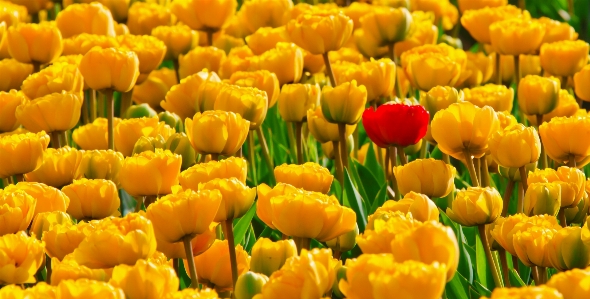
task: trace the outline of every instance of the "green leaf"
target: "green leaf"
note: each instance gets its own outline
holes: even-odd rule
[[[251,222],[254,215],[256,211],[256,204],[258,203],[254,203],[246,213],[245,215],[238,219],[236,223],[234,223],[234,244],[241,244],[245,236],[247,231],[250,227]]]
[[[349,169],[350,167],[349,173],[352,177],[354,186],[355,186],[360,195],[363,200],[363,204],[365,212],[368,208],[366,206],[366,202],[365,202],[368,198],[367,194],[364,187],[362,183],[356,167],[356,163],[352,160],[350,162]]]
[[[461,226],[453,222],[448,217],[445,212],[439,209],[439,214],[441,218],[441,222],[446,225],[452,228],[458,241],[459,249],[459,262],[458,271],[469,283],[473,282],[474,277],[473,268],[473,264],[472,260],[475,258],[475,254],[469,251],[469,246],[467,246],[464,234]]]
[[[494,289],[494,284],[493,277],[488,262],[486,258],[484,246],[480,237],[479,234],[476,234],[476,242],[475,246],[476,256],[476,271],[478,279],[477,280],[484,286],[489,289]]]
[[[447,297],[454,299],[470,299],[470,297],[466,291],[469,287],[469,283],[458,273],[456,273],[451,281],[447,283],[445,288]]]
[[[364,209],[363,201],[359,193],[354,186],[350,175],[347,169],[345,169],[344,188],[344,194],[343,199],[344,205],[350,207],[356,214],[356,218],[360,233],[364,232],[367,222],[367,217],[366,212]]]
[[[244,240],[245,241],[245,245],[243,247],[246,252],[248,252],[248,254],[251,254],[251,250],[254,245],[255,244],[257,239],[256,238],[254,230],[251,224],[247,232],[246,237]]]
[[[491,295],[491,291],[487,288],[482,285],[479,281],[475,281],[473,284],[475,288],[475,289],[480,296],[482,296],[482,295],[487,297]]]
[[[522,287],[526,286],[525,282],[522,280],[518,273],[515,269],[511,269],[509,272],[509,276],[511,285],[513,287]]]
[[[184,263],[182,259],[180,259],[179,264],[179,271],[180,288],[181,290],[187,288],[189,288],[191,285],[191,280],[189,276],[188,275],[188,271],[186,271],[184,267]]]
[[[118,190],[120,201],[120,212],[122,216],[124,216],[134,211],[136,202],[135,199],[124,190],[120,189],[121,190]]]
[[[340,182],[336,179],[334,179],[332,184],[330,190],[329,194],[333,195],[337,198],[338,198],[341,204],[343,203],[342,186]]]
[[[364,188],[365,192],[367,196],[366,199],[367,203],[372,203],[380,190],[381,184],[377,180],[370,170],[356,161],[355,160],[355,165],[362,184]]]
[[[384,171],[377,158],[375,152],[374,148],[375,144],[371,142],[368,149],[364,163],[367,169],[371,171],[374,177],[379,183],[380,181],[380,185],[384,183],[385,181],[385,176]]]
[[[368,214],[372,214],[380,207],[384,204],[388,197],[387,190],[387,184],[384,184],[380,189],[375,198],[373,201]]]

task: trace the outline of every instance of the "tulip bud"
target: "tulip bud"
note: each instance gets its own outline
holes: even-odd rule
[[[514,233],[513,240],[514,247],[516,254],[523,264],[529,267],[537,266],[542,267],[552,267],[547,252],[549,249],[549,245],[557,230],[550,228],[539,226],[532,226],[527,229],[518,231]]]
[[[354,25],[352,20],[342,13],[320,12],[315,12],[312,14],[302,14],[296,19],[289,22],[286,26],[287,34],[292,41],[300,47],[314,54],[322,54],[340,49],[348,40],[352,34]]]
[[[138,139],[134,146],[133,151],[131,156],[147,151],[150,151],[155,152],[156,147],[157,148],[161,148],[163,149],[166,142],[166,140],[160,135],[155,136],[157,137],[147,137],[143,136]]]
[[[519,108],[524,114],[531,115],[542,115],[551,112],[557,105],[559,98],[560,83],[558,79],[554,77],[549,78],[531,75],[530,75],[523,78],[520,82],[518,88],[518,100]]]
[[[567,163],[572,159],[577,163],[583,162],[586,157],[590,156],[590,140],[586,138],[590,131],[585,130],[590,123],[590,118],[573,116],[575,117],[554,117],[551,121],[540,126],[539,131],[543,144],[548,156],[554,160],[563,163]]]
[[[193,119],[189,118],[185,119],[185,125],[186,133],[195,151],[202,154],[214,154],[233,155],[240,149],[245,141],[249,131],[250,126],[250,122],[242,117],[240,114],[217,110],[194,114]]]
[[[321,143],[339,141],[338,125],[328,122],[324,116],[321,107],[318,107],[314,110],[308,110],[307,115],[308,125],[310,132],[317,141]],[[347,125],[346,128],[345,136],[351,136],[354,131],[356,127],[356,124],[352,125]]]
[[[327,194],[329,192],[334,176],[330,174],[329,170],[316,163],[308,162],[302,165],[292,164],[289,165],[285,164],[275,167],[274,174],[278,183],[286,183],[305,190],[319,192]]]
[[[501,214],[503,203],[500,193],[494,188],[486,187],[487,188],[474,187],[470,187],[466,190],[459,190],[452,202],[451,207],[446,209],[447,214],[452,220],[465,226],[473,226],[493,223]]]
[[[164,146],[164,149],[169,150],[173,153],[178,154],[182,156],[182,163],[181,170],[185,170],[187,169],[196,163],[195,156],[196,156],[195,152],[190,143],[190,141],[187,136],[183,133],[175,133],[169,137]]]
[[[420,193],[432,198],[441,198],[447,196],[454,188],[454,176],[456,171],[454,167],[440,160],[430,159],[418,159],[403,166],[394,167],[394,172],[398,182],[400,193],[404,195],[413,192]]]
[[[334,251],[345,252],[353,249],[356,245],[356,238],[359,233],[358,225],[357,224],[353,230],[343,234],[331,240],[326,241],[327,246]]]
[[[67,223],[71,224],[72,220],[69,215],[64,212],[60,211],[53,212],[45,212],[37,214],[33,220],[29,231],[31,235],[36,237],[40,241],[45,232],[51,229],[54,225],[59,224]]]
[[[420,97],[420,103],[429,113],[431,121],[434,116],[439,110],[446,109],[450,105],[454,103],[459,102],[464,100],[464,95],[463,91],[458,91],[455,88],[447,86],[436,86]]]
[[[360,85],[360,87],[354,79],[353,81],[344,83],[334,88],[326,85],[322,90],[322,94],[320,102],[323,114],[327,121],[331,123],[341,123],[351,125],[356,124],[361,119],[363,110],[367,101],[367,91],[364,85]]]
[[[582,223],[588,214],[590,206],[590,199],[586,191],[583,197],[578,203],[578,205],[572,208],[565,209],[566,220],[568,224],[570,223],[574,223],[578,224]]]
[[[236,284],[234,293],[236,299],[252,299],[256,295],[262,293],[262,287],[268,282],[268,278],[265,274],[260,274],[250,271],[248,271],[238,277]]]
[[[150,118],[158,115],[157,112],[146,103],[142,103],[144,104],[134,105],[128,108],[125,115],[125,118],[137,118],[148,117]]]
[[[565,227],[555,233],[552,240],[548,245],[546,250],[551,264],[554,268],[560,271],[565,271],[577,268],[586,268],[590,263],[590,244],[586,244],[581,240],[582,227]]]
[[[525,214],[529,216],[546,214],[556,216],[561,206],[561,186],[556,183],[532,183],[528,186],[523,203],[523,209]]]
[[[164,111],[158,114],[159,121],[162,122],[175,129],[175,131],[179,133],[184,132],[184,123],[180,117],[176,114],[172,112]]]
[[[333,294],[337,296],[337,298],[345,298],[345,296],[341,291],[339,286],[341,281],[342,281],[346,282],[347,278],[347,267],[345,266],[341,266],[338,270],[336,274],[336,278],[332,287],[332,290]],[[359,2],[355,2],[353,3],[357,3]]]
[[[124,158],[121,153],[111,150],[93,150],[84,152],[80,166],[80,170],[83,174],[85,178],[92,179],[101,179],[110,180],[119,185],[118,175],[122,165]]]
[[[278,100],[278,107],[281,117],[287,122],[302,122],[307,116],[307,110],[313,110],[320,105],[320,96],[321,92],[318,84],[313,85],[309,84],[285,84],[282,88]]]

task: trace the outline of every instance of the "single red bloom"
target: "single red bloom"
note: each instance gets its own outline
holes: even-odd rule
[[[421,105],[410,106],[402,104],[388,104],[390,103],[379,106],[376,111],[371,107],[365,110],[362,117],[363,125],[369,138],[378,146],[384,148],[391,146],[400,146],[404,147],[418,143],[426,134],[429,121],[429,113]]]

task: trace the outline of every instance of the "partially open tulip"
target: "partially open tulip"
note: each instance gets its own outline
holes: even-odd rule
[[[574,96],[570,94],[566,89],[560,89],[559,93],[557,106],[550,112],[543,115],[543,122],[549,122],[552,118],[566,116],[564,117],[574,116],[579,109],[580,108]],[[537,115],[526,115],[527,119],[530,125],[537,126],[538,128],[539,124],[537,122]]]
[[[329,240],[354,229],[356,222],[356,215],[352,209],[342,206],[335,197],[315,192],[310,192],[302,194],[277,196],[271,199],[272,213],[272,223],[281,232],[289,236],[304,238],[312,238],[321,242]],[[293,219],[306,219],[302,222]]]
[[[17,108],[15,113],[16,117],[24,127],[33,132],[39,132],[43,131],[50,132],[58,132],[70,130],[76,126],[80,118],[80,113],[83,100],[80,93],[69,93],[64,91],[60,93],[52,93],[33,100],[28,100]]]
[[[364,111],[362,121],[368,136],[374,143],[380,147],[398,146],[403,147],[416,144],[425,136],[429,119],[429,114],[421,105],[410,106],[402,104],[385,104],[380,106],[375,110],[371,107]]]
[[[358,86],[355,80],[344,83],[334,88],[326,85],[322,90],[322,96],[320,101],[323,114],[328,122],[333,123],[353,125],[357,123],[361,118],[363,110],[367,101],[367,93],[366,88],[362,85]]]
[[[37,182],[58,188],[60,188],[73,182],[73,180],[81,178],[82,174],[80,168],[83,152],[67,146],[56,149],[51,148],[46,150],[43,155],[43,162],[41,166],[35,170],[26,174],[25,175],[26,180],[32,182]]]
[[[547,286],[556,289],[559,293],[563,294],[563,299],[581,299],[586,297],[590,295],[590,288],[588,288],[587,282],[590,281],[590,269],[586,268],[587,269],[575,269],[568,271],[560,272],[553,275],[551,277],[547,283]]]
[[[489,224],[494,222],[500,215],[502,211],[502,197],[498,191],[494,188],[488,187],[484,188],[476,187],[471,187],[467,189],[458,191],[449,208],[446,211],[449,217],[454,221],[464,226],[476,226]]]
[[[35,274],[44,261],[43,243],[32,237],[27,236],[24,232],[16,234],[11,234],[0,236],[0,251],[2,258],[0,258],[0,282],[4,285],[14,284],[35,283],[36,281]]]
[[[235,13],[237,6],[237,0],[224,0],[212,2],[205,0],[181,0],[179,1],[175,1],[170,7],[171,12],[183,23],[196,30],[215,32],[227,26],[231,18]]]
[[[404,196],[401,200],[397,201],[391,200],[387,200],[382,206],[378,208],[378,211],[399,211],[405,214],[409,212],[416,221],[426,222],[432,220],[438,221],[439,213],[438,209],[433,201],[429,199],[426,195],[411,191]]]
[[[236,284],[235,290],[235,294],[236,298],[242,299],[252,299],[256,295],[262,293],[262,287],[268,282],[268,278],[266,275],[248,271],[238,277]]]
[[[91,299],[107,298],[114,299],[121,299],[126,298],[123,290],[105,282],[91,280],[84,278],[85,279],[73,280],[65,280],[57,286],[59,297],[68,298],[79,298],[79,294],[84,294],[83,297]]]
[[[120,45],[120,47],[123,51],[127,50],[132,51],[137,55],[139,63],[139,72],[140,74],[136,82],[140,84],[146,80],[150,72],[158,68],[165,56],[166,52],[166,45],[161,41],[155,37],[146,35],[139,36],[129,35],[122,35],[117,38]]]
[[[22,83],[33,71],[33,65],[20,62],[14,59],[2,59],[0,62],[0,72],[7,75],[0,82],[0,91],[8,92],[12,89],[19,89]]]
[[[566,223],[574,223],[578,224],[583,223],[586,216],[590,207],[590,199],[586,193],[580,201],[579,201],[577,206],[570,208],[566,209],[565,212],[566,219]]]
[[[187,135],[194,149],[201,154],[220,154],[229,156],[235,154],[242,146],[246,139],[251,124],[239,114],[223,111],[215,110],[195,114],[193,119],[187,118],[185,124]],[[208,136],[214,136],[216,139],[205,138],[203,132],[207,132]]]
[[[279,42],[276,48],[267,51],[259,56],[248,58],[250,70],[267,70],[276,74],[280,85],[298,82],[301,78],[303,73],[304,61],[303,53],[302,49],[296,46],[292,43]]]
[[[312,110],[319,106],[321,90],[318,84],[313,85],[311,84],[284,84],[278,98],[278,107],[281,117],[287,122],[302,122],[307,116],[307,111],[311,109]]]
[[[119,178],[122,188],[126,190],[130,195],[135,196],[162,195],[172,193],[172,186],[178,185],[178,178],[182,161],[180,155],[174,154],[167,150],[159,149],[154,152],[148,151],[126,158],[119,172]]]
[[[214,285],[217,291],[231,290],[233,286],[231,272],[230,258],[228,249],[227,241],[215,240],[215,243],[204,253],[194,258],[194,260],[197,271],[199,282]],[[243,249],[241,245],[236,245],[236,251],[238,275],[246,273],[250,267],[250,258],[247,252]],[[185,259],[185,269],[187,269],[187,262]]]
[[[160,134],[165,140],[174,133],[174,129],[171,128],[163,122],[160,122],[157,116],[152,117],[132,118],[123,120],[119,122],[114,131],[114,135],[115,148],[120,152],[126,156],[131,156],[133,152],[133,148],[136,142],[142,137],[156,137]]]
[[[64,212],[60,211],[53,211],[51,212],[45,212],[37,214],[34,218],[30,226],[29,231],[30,235],[35,237],[39,240],[41,240],[44,233],[49,230],[54,226],[66,223],[72,223],[72,220],[70,216]]]
[[[320,106],[313,110],[307,110],[307,117],[308,125],[310,132],[318,142],[323,143],[337,141],[339,141],[338,128],[338,124],[332,123],[327,120],[324,115]],[[352,125],[346,125],[346,129],[345,134],[346,137],[351,136],[354,131],[356,127],[356,123]]]
[[[25,231],[29,226],[33,219],[36,203],[36,199],[23,190],[15,189],[11,190],[8,190],[0,194],[0,222],[2,225],[0,228],[0,236],[10,234],[14,234],[20,231]]]
[[[446,283],[446,265],[438,262],[430,263],[425,263],[410,260],[398,264],[390,269],[381,272],[372,279],[373,293],[375,299],[386,299],[392,294],[402,295],[406,298],[425,299],[429,298],[434,299],[439,298],[444,291]]]
[[[82,3],[80,4],[70,5],[61,11],[57,16],[56,21],[56,25],[64,38],[72,37],[82,33],[111,36],[115,36],[114,20],[111,13],[108,8],[99,3],[92,3],[90,4]],[[74,26],[71,24],[77,24]]]
[[[409,32],[413,21],[412,16],[409,11],[405,8],[375,7],[373,10],[360,19],[360,23],[364,31],[378,41],[379,45],[391,45],[397,42],[404,40],[406,36]]]
[[[141,84],[135,86],[132,97],[134,102],[139,104],[146,103],[152,108],[156,109],[160,107],[160,103],[165,97],[169,90],[174,86],[178,84],[175,71],[167,68],[161,68],[161,69],[152,71],[146,80]]]
[[[498,129],[500,125],[496,114],[491,107],[486,107],[480,108],[468,102],[462,102],[450,105],[447,109],[444,109],[437,112],[431,123],[432,129],[432,136],[437,142],[441,151],[456,158],[462,159],[468,154],[477,158],[482,156],[488,151],[488,140]]]
[[[65,212],[69,206],[70,200],[63,192],[56,188],[41,183],[29,182],[20,182],[15,185],[10,185],[5,187],[3,191],[7,192],[14,189],[19,189],[24,191],[36,199],[35,211],[34,212],[35,215],[40,213],[58,211]]]
[[[590,262],[590,244],[586,244],[582,241],[581,236],[582,228],[578,227],[565,227],[555,233],[551,241],[547,247],[547,254],[552,267],[560,271],[565,271],[577,268],[586,268]]]
[[[469,52],[465,52],[468,58],[467,67],[467,71],[471,71],[472,73],[466,81],[464,81],[463,85],[469,87],[475,87],[488,82],[491,78],[494,72],[494,61],[495,55],[487,55],[481,52],[475,53]]]
[[[454,167],[440,160],[430,159],[418,159],[403,166],[398,166],[393,169],[396,177],[400,192],[403,195],[413,192],[424,194],[432,198],[442,198],[449,194],[454,188],[454,176],[456,171]]]
[[[308,191],[320,192],[326,194],[329,192],[334,176],[330,174],[329,170],[316,163],[309,162],[301,165],[293,164],[289,165],[285,164],[275,167],[274,174],[278,183],[284,183],[289,184],[297,188],[301,188]]]
[[[551,78],[536,76],[525,76],[520,82],[518,88],[518,99],[519,109],[524,113],[528,115],[541,115],[549,113],[556,107],[559,99],[560,84],[558,78],[550,77]]]
[[[253,33],[245,38],[247,44],[254,54],[259,55],[263,53],[276,47],[278,42],[289,42],[288,37],[284,26],[276,28],[266,27],[262,27],[258,29]]]
[[[262,27],[278,27],[284,25],[286,20],[284,17],[285,12],[290,11],[293,6],[293,2],[289,0],[280,0],[269,2],[262,0],[255,0],[243,4],[238,13],[238,17],[242,25],[250,32],[254,32]]]
[[[356,80],[359,85],[363,85],[367,90],[367,98],[369,102],[378,100],[382,97],[388,97],[392,96],[395,83],[396,68],[394,62],[390,59],[385,58],[378,60],[373,60],[356,65],[356,64],[349,62],[341,61],[333,65],[333,71],[337,82],[346,82]]]
[[[326,241],[326,245],[334,252],[340,252],[340,253],[349,251],[353,249],[357,245],[356,238],[359,234],[358,224],[354,229],[335,238],[330,240]]]
[[[484,299],[496,299],[519,298],[534,298],[559,299],[568,298],[563,296],[560,292],[553,288],[542,285],[540,286],[528,286],[516,288],[496,288],[492,293],[490,298],[486,297],[481,297]]]
[[[109,284],[122,289],[125,292],[126,298],[135,299],[140,299],[161,298],[178,290],[179,284],[179,279],[171,266],[167,264],[160,265],[144,260],[139,260],[134,266],[124,265],[119,265],[114,268]]]
[[[57,286],[64,280],[68,280],[89,279],[95,281],[99,281],[108,282],[111,276],[112,269],[91,269],[85,266],[78,265],[69,255],[68,258],[61,261],[56,258],[52,258],[51,263],[52,272],[51,273],[51,283],[53,286]]]
[[[459,0],[458,3],[459,8],[462,14],[469,10],[475,10],[482,9],[488,7],[492,8],[493,7],[501,7],[507,5],[508,1],[506,0],[478,0],[472,1],[474,0]]]
[[[545,25],[545,34],[543,40],[543,44],[548,43],[553,43],[558,41],[569,40],[575,40],[578,38],[578,34],[572,26],[566,22],[562,22],[543,16],[537,20]]]
[[[40,97],[54,93],[59,93],[68,92],[75,93],[81,97],[81,93],[84,86],[84,80],[76,65],[61,63],[55,63],[41,71],[30,76],[23,82],[22,91],[30,100],[34,100]]]
[[[43,10],[47,7],[49,0],[35,0],[31,1],[25,0],[16,0],[1,4],[8,9],[13,10],[17,13],[18,20],[23,22],[27,21],[27,12],[31,14],[35,14],[42,10]]]
[[[293,240],[282,240],[275,242],[266,238],[259,238],[252,248],[252,256],[250,264],[250,269],[251,271],[269,276],[274,272],[280,269],[285,263],[287,259],[293,256],[297,256],[297,249]]]
[[[418,52],[412,53],[408,52],[404,52],[401,57],[407,74],[410,81],[414,87],[420,90],[425,91],[429,90],[437,86],[454,86],[460,78],[462,65],[460,64],[450,56],[446,56],[441,53],[431,52],[422,53]]]
[[[583,68],[587,64],[589,47],[588,43],[580,40],[574,41],[565,40],[552,43],[547,43],[542,45],[540,51],[540,57],[541,65],[545,71],[555,76],[572,76]],[[565,87],[565,82],[561,84]]]
[[[250,130],[254,130],[261,126],[266,116],[269,105],[269,101],[266,92],[260,90],[252,87],[241,87],[233,85],[226,85],[221,89],[215,102],[214,109],[231,112],[241,115],[244,119],[250,121]]]
[[[222,50],[215,47],[196,47],[185,55],[179,55],[178,59],[179,63],[179,74],[181,79],[182,79],[202,71],[205,69],[212,72],[219,73],[221,63],[226,57],[226,53]]]
[[[0,91],[0,132],[10,132],[18,128],[20,124],[16,119],[15,112],[18,106],[25,103],[26,99],[23,93],[16,90],[11,90],[8,92]]]
[[[273,229],[275,229],[272,220],[272,211],[273,213],[271,202],[272,198],[278,196],[283,195],[287,195],[297,193],[302,193],[303,190],[295,187],[291,185],[284,183],[278,183],[273,189],[264,183],[257,186],[257,207],[256,212],[258,217],[268,226]]]
[[[522,167],[528,164],[536,162],[539,158],[541,149],[541,143],[537,131],[532,127],[526,127],[521,124],[517,124],[500,131],[495,132],[491,137],[489,141],[489,148],[492,156],[499,165],[506,167],[517,168]]]
[[[522,263],[527,266],[551,267],[552,266],[550,262],[548,252],[550,243],[557,231],[557,230],[544,227],[533,226],[525,230],[518,231],[514,234],[513,241],[516,254]]]
[[[409,260],[413,260],[428,264],[435,262],[446,264],[446,282],[450,281],[453,277],[457,269],[459,260],[459,249],[456,237],[451,228],[443,225],[435,221],[429,221],[410,230],[400,234],[395,237],[394,241],[391,242],[391,248],[395,262],[401,262]],[[436,247],[438,250],[431,250]]]
[[[128,17],[126,23],[130,33],[134,35],[150,35],[153,29],[159,26],[173,25],[173,16],[168,7],[154,3],[134,2],[128,10]]]
[[[550,168],[542,169],[538,169],[528,174],[528,183],[555,183],[561,186],[561,207],[568,208],[577,206],[580,201],[583,198],[585,190],[585,176],[583,172],[574,167],[561,166],[557,171]]]
[[[221,88],[225,86],[215,72],[201,71],[197,73],[181,80],[179,84],[172,86],[166,95],[165,99],[160,102],[161,107],[170,112],[177,114],[181,119],[192,118],[198,112],[202,112],[213,109],[218,94]]]
[[[198,42],[198,35],[193,32],[187,25],[175,25],[173,26],[160,26],[156,27],[151,31],[151,35],[164,42],[167,48],[167,51],[165,59],[170,60],[178,59],[181,54],[185,55],[191,50],[192,46]]]
[[[346,263],[347,269],[345,279],[342,279],[339,284],[339,288],[342,293],[349,298],[375,298],[375,293],[373,287],[372,281],[369,277],[375,276],[376,273],[380,273],[392,269],[397,265],[394,261],[393,256],[389,253],[385,254],[363,254],[355,259],[348,259]],[[445,281],[446,277],[442,280]]]
[[[452,87],[446,86],[436,86],[431,89],[420,97],[420,103],[429,113],[430,119],[434,118],[435,114],[440,110],[448,108],[451,104],[459,102],[464,101],[464,93]]]
[[[509,55],[532,54],[541,46],[545,32],[545,26],[543,23],[527,18],[520,17],[518,18],[511,18],[493,23],[489,26],[489,32],[492,46],[495,51],[502,55]]]
[[[372,36],[365,32],[364,28],[360,28],[353,31],[353,36],[355,44],[358,49],[358,51],[362,53],[365,57],[382,57],[387,55],[388,51],[388,47],[379,47],[379,41],[373,38]]]
[[[44,132],[37,133],[29,133],[9,135],[0,137],[0,178],[6,178],[18,174],[22,174],[31,172],[39,168],[43,161],[43,152],[47,149],[49,142],[49,136]]]
[[[118,43],[117,39],[111,36],[103,35],[99,35],[84,33],[63,40],[63,55],[84,55],[88,52],[95,47],[99,47],[104,49],[113,47],[114,48],[118,47]]]
[[[246,45],[242,38],[237,38],[224,33],[214,40],[213,45],[215,47],[221,49],[227,54],[232,50],[230,49],[238,48]]]
[[[110,180],[119,185],[118,175],[124,160],[123,154],[110,150],[93,150],[84,152],[80,166],[80,170],[85,178],[92,179],[101,179]]]
[[[303,14],[295,19],[290,21],[286,26],[287,33],[292,41],[300,47],[314,54],[323,54],[332,51],[336,51],[346,44],[352,33],[353,29],[353,21],[348,17],[342,13],[324,12],[314,12],[310,14]]]
[[[585,101],[590,101],[590,87],[583,82],[588,82],[590,79],[590,66],[586,65],[578,72],[574,76],[574,82],[575,94],[581,99]]]
[[[470,102],[479,107],[489,106],[493,108],[496,112],[503,111],[511,112],[514,98],[514,91],[512,88],[508,88],[502,85],[488,84],[483,86],[477,87],[470,89],[469,88],[463,89],[464,95],[464,100]]]
[[[148,207],[146,217],[153,222],[156,236],[159,240],[163,240],[168,243],[175,243],[181,241],[186,237],[193,238],[197,235],[207,233],[210,225],[217,213],[219,207],[222,201],[221,193],[217,190],[206,190],[195,192],[191,190],[179,190],[174,193],[163,197],[159,199]]]
[[[589,132],[585,130],[590,124],[590,119],[586,118],[572,116],[574,117],[555,117],[549,122],[542,124],[539,129],[543,144],[548,156],[557,161],[563,163],[572,163],[568,161],[580,162],[586,157],[590,156],[590,144],[585,135]]]
[[[232,74],[229,80],[229,83],[235,85],[243,87],[251,87],[256,88],[262,91],[266,92],[268,99],[268,106],[269,108],[275,105],[278,99],[280,91],[279,83],[277,78],[275,74],[270,72],[266,70],[259,70],[261,71],[243,72],[237,72]]]
[[[119,92],[126,92],[132,89],[136,82],[139,75],[139,62],[137,54],[131,51],[123,50],[112,48],[102,49],[94,48],[84,55],[79,65],[79,69],[83,76],[86,84],[91,88],[95,90],[112,89]]]
[[[8,44],[8,51],[13,58],[22,63],[31,63],[39,65],[49,63],[58,58],[61,54],[63,50],[62,40],[62,36],[58,28],[48,23],[43,23],[39,24],[21,24],[9,28],[6,37]]]
[[[556,216],[561,206],[561,186],[556,183],[530,183],[527,189],[523,202],[523,209],[525,214],[529,216],[546,214]]]
[[[76,225],[65,222],[65,223],[52,226],[52,227],[42,235],[42,240],[45,244],[45,250],[48,256],[52,258],[56,258],[58,260],[63,260],[65,256],[73,252],[84,239],[87,234],[94,229],[95,221],[92,225],[86,222],[81,222]]]
[[[79,220],[96,220],[105,218],[111,216],[118,216],[118,209],[120,205],[120,201],[116,185],[111,181],[100,179],[91,180],[85,179],[75,180],[72,184],[65,186],[62,190],[70,198],[70,204],[67,211],[70,215]]]
[[[133,265],[140,259],[146,259],[154,254],[156,250],[156,239],[151,221],[142,214],[131,213],[122,218],[107,218],[96,224],[96,228],[88,234],[74,251],[73,255],[77,263],[88,267],[92,269],[101,268],[110,268],[120,264]]]
[[[242,182],[234,177],[227,179],[214,179],[208,182],[199,184],[199,190],[219,190],[222,196],[222,200],[214,220],[216,222],[225,221],[238,218],[244,215],[252,205],[256,196],[256,188],[249,188]]]
[[[362,251],[367,254],[376,254],[391,253],[391,243],[397,235],[410,230],[414,227],[421,225],[421,222],[414,220],[411,214],[404,213],[400,211],[387,210],[392,206],[388,204],[389,207],[377,209],[375,213],[369,216],[366,230],[357,236],[356,239],[357,244]]]
[[[180,184],[183,188],[197,191],[200,183],[206,183],[217,178],[226,178],[228,179],[234,177],[244,183],[246,182],[247,172],[247,163],[244,158],[231,157],[226,159],[218,161],[212,161],[205,163],[200,163],[193,166],[182,172],[179,178]]]

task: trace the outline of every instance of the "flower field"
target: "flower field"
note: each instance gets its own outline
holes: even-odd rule
[[[245,299],[590,299],[590,147],[590,0],[333,0],[0,0],[0,299],[41,298],[127,299],[220,298]]]

